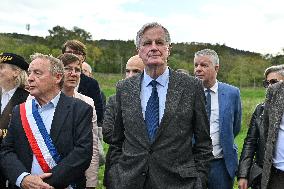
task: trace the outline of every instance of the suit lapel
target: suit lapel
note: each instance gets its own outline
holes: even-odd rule
[[[143,76],[143,72],[141,75],[135,76],[132,79],[131,77],[131,82],[129,83],[128,88],[124,94],[126,98],[124,99],[128,99],[127,107],[130,109],[131,109],[129,116],[130,116],[135,119],[137,127],[138,132],[141,133],[142,138],[144,141],[145,142],[149,143],[148,133],[147,130],[147,126],[146,126],[142,111],[140,94],[141,92],[141,83]],[[129,91],[132,91],[130,94]]]
[[[61,92],[60,98],[57,105],[54,115],[51,127],[50,135],[52,139],[53,143],[55,143],[56,142],[61,131],[63,127],[65,120],[67,117],[69,110],[70,112],[71,103],[69,99],[62,93]]]
[[[221,126],[225,125],[223,123],[223,115],[225,115],[225,112],[223,111],[226,111],[224,107],[227,107],[228,99],[227,101],[227,96],[225,92],[225,90],[221,82],[218,82],[218,96],[219,112],[219,123],[220,131],[221,131],[223,127]]]
[[[170,69],[170,74],[169,81],[166,98],[164,115],[163,116],[161,122],[157,131],[157,134],[155,139],[156,141],[166,127],[168,126],[171,119],[172,119],[171,115],[175,112],[179,104],[180,99],[183,92],[183,85],[180,84],[181,80],[179,78],[177,73]]]

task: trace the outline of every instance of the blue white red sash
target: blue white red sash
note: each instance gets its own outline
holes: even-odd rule
[[[32,100],[28,100],[27,102],[20,105],[20,113],[22,124],[23,127],[28,140],[32,150],[38,162],[42,169],[45,173],[50,171],[53,167],[57,165],[61,158],[60,157],[54,145],[50,136],[47,131],[45,126],[40,115],[36,106],[35,101],[33,98]]]

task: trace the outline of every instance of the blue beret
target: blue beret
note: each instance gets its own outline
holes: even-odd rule
[[[11,53],[0,53],[0,63],[11,64],[17,66],[22,69],[27,71],[28,69],[29,65],[25,60],[24,58],[18,55]]]

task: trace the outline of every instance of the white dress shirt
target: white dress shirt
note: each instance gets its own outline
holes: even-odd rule
[[[18,87],[18,86],[9,91],[5,91],[2,87],[1,103],[1,114],[2,114],[5,108],[14,94],[16,90]]]
[[[213,150],[213,154],[215,158],[222,158],[223,156],[222,148],[220,144],[220,135],[219,116],[219,108],[218,89],[218,82],[216,82],[213,87],[210,88],[211,100],[211,107],[210,126],[210,136],[212,140]],[[206,88],[204,88],[204,91],[208,89]]]
[[[159,123],[160,125],[164,112],[165,108],[166,96],[168,87],[169,79],[169,68],[167,67],[164,73],[157,78],[156,81],[160,84],[157,84],[157,89],[159,100]],[[142,110],[143,116],[145,120],[145,115],[147,103],[151,95],[152,91],[152,86],[148,84],[153,80],[146,72],[144,68],[144,76],[142,80],[141,91],[140,95]]]

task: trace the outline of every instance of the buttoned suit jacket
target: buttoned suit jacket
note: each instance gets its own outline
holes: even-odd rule
[[[140,74],[124,80],[117,84],[117,92],[116,96],[117,106],[117,113],[113,132],[112,143],[114,148],[111,154],[111,167],[109,171],[110,188],[125,189],[140,189],[145,188],[145,182],[149,184],[152,189],[175,189],[206,188],[207,177],[208,173],[208,164],[212,157],[212,144],[209,132],[209,123],[205,108],[205,98],[201,81],[190,76],[170,70],[170,74],[168,88],[166,98],[164,114],[158,129],[154,142],[150,143],[148,136],[146,127],[142,112],[140,96],[141,90],[141,81],[144,76]],[[193,134],[195,139],[194,147],[192,144],[192,140]]]
[[[238,166],[238,154],[237,147],[234,143],[234,139],[240,131],[241,125],[241,120],[242,114],[240,93],[239,89],[235,87],[222,82],[218,82],[218,92],[219,114],[219,122],[220,142],[223,152],[223,154],[227,170],[232,179],[236,174]]]
[[[272,160],[274,153],[277,139],[279,131],[280,125],[284,111],[284,82],[281,81],[281,82],[274,84],[268,89],[267,94],[266,100],[264,108],[264,130],[266,142],[264,159],[263,166],[263,170],[265,170],[262,174],[261,187],[262,189],[266,189],[268,185],[270,177],[272,164],[273,160]]]
[[[54,114],[50,132],[51,138],[55,147],[62,158],[60,162],[56,166],[51,169],[52,176],[44,180],[44,181],[57,189],[65,188],[71,184],[78,186],[75,188],[85,188],[86,181],[85,174],[86,169],[89,167],[92,156],[92,114],[93,110],[91,106],[84,102],[78,99],[66,96],[62,93],[59,100]],[[3,141],[1,151],[0,150],[1,164],[3,170],[11,183],[15,184],[18,177],[24,172],[30,172],[31,170],[33,158],[33,153],[22,126],[20,118],[19,106],[16,106],[13,111],[12,116],[7,135]]]

